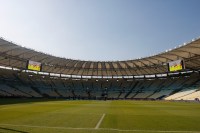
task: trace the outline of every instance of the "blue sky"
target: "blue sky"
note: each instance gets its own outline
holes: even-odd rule
[[[200,36],[200,0],[0,0],[0,36],[24,46],[58,56],[75,59],[102,61],[125,60],[148,56],[152,54],[159,53],[184,43]]]

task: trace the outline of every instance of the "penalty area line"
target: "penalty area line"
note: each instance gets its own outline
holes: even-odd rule
[[[105,112],[100,119],[95,127],[95,129],[99,129],[100,126],[105,116]]]
[[[7,124],[0,124],[0,126],[7,126],[20,127],[35,128],[39,128],[54,129],[72,130],[96,130],[111,131],[127,132],[145,132],[149,133],[147,132],[151,133],[149,132],[154,133],[200,133],[200,131],[175,131],[171,130],[173,131],[167,130],[138,130],[140,129],[132,130],[121,129],[111,128],[96,128],[98,129],[92,128],[81,128],[65,127],[57,127],[45,126],[41,126],[27,125],[23,125]]]

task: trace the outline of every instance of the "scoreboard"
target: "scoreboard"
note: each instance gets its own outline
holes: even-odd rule
[[[41,71],[41,66],[42,66],[40,62],[33,61],[29,60],[27,63],[27,68],[28,70]]]
[[[185,69],[184,61],[182,60],[178,60],[174,61],[168,63],[168,68],[170,72],[178,71],[181,70]]]

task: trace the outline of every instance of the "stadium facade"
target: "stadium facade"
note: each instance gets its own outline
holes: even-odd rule
[[[200,96],[200,37],[177,47],[155,55],[143,58],[123,61],[87,61],[67,59],[54,56],[23,47],[0,37],[0,97],[39,97],[58,98],[81,99],[156,99],[177,100],[198,100]]]

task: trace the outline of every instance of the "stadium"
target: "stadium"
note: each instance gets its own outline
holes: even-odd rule
[[[134,60],[118,61],[89,61],[75,60],[57,57],[30,49],[16,44],[1,37],[0,42],[0,91],[1,103],[0,110],[1,114],[0,121],[0,132],[21,132],[25,133],[30,132],[53,132],[102,133],[107,132],[111,133],[120,132],[178,132],[182,133],[187,132],[195,133],[200,131],[199,123],[200,121],[199,117],[200,81],[200,38],[195,39],[176,48],[151,56]]]
[[[53,98],[78,99],[108,100],[117,99],[115,100],[124,99],[134,99],[139,100],[143,99],[148,100],[199,100],[199,95],[198,88],[200,87],[199,76],[199,66],[200,57],[199,59],[200,47],[200,39],[195,39],[190,42],[171,50],[152,56],[144,58],[133,60],[109,62],[96,62],[76,60],[66,59],[53,56],[22,47],[11,42],[5,40],[1,38],[0,42],[1,58],[0,62],[1,68],[1,89],[0,93],[2,97],[8,97]]]
[[[0,0],[0,133],[200,133],[200,17],[198,17],[200,12],[200,0]]]

